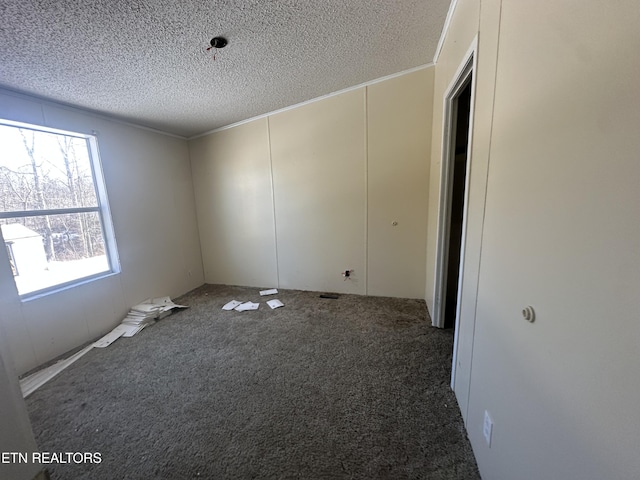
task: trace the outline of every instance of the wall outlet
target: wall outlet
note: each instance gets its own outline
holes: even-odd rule
[[[483,434],[486,442],[489,447],[491,447],[491,443],[493,426],[493,421],[488,413],[485,409],[484,417],[483,430]]]

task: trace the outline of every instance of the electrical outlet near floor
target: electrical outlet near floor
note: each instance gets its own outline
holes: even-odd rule
[[[489,447],[491,447],[491,443],[493,426],[493,421],[488,413],[485,409],[484,417],[483,430],[483,434],[486,442]]]

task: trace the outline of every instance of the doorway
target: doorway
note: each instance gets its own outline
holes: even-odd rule
[[[474,93],[474,55],[472,54],[462,66],[445,95],[442,157],[435,278],[433,326],[441,328],[457,328],[464,259],[464,250],[468,196],[468,185],[470,166],[470,156]],[[454,345],[454,358],[456,345]]]
[[[452,127],[450,168],[450,197],[448,201],[449,216],[447,225],[448,235],[446,250],[446,260],[444,292],[442,296],[444,303],[444,328],[455,328],[458,303],[459,278],[464,220],[464,213],[469,141],[469,135],[472,75],[466,79],[461,92],[453,98],[452,107]]]
[[[433,326],[441,328],[454,328],[453,359],[451,377],[452,389],[455,381],[457,354],[461,317],[460,313],[464,270],[464,261],[470,173],[475,93],[475,82],[477,38],[475,38],[444,95],[443,116],[442,158],[440,180],[440,190],[434,283]]]

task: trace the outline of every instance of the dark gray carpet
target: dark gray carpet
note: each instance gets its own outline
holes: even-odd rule
[[[40,451],[57,452],[101,452],[101,464],[60,464],[48,466],[53,479],[303,479],[480,479],[449,380],[453,332],[431,328],[424,301],[344,295],[336,300],[322,299],[314,292],[283,290],[276,296],[260,297],[256,288],[206,285],[178,299],[191,308],[168,317],[129,339],[121,339],[106,349],[94,349],[26,399]],[[231,299],[262,302],[258,311],[225,312],[220,307]],[[278,297],[286,306],[272,311],[264,301]]]

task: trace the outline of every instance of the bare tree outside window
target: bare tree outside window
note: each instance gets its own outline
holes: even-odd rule
[[[23,295],[111,271],[108,246],[105,240],[104,217],[95,180],[96,163],[92,157],[91,137],[43,130],[33,127],[0,124],[0,224],[4,241],[11,254],[10,263],[19,294]]]

